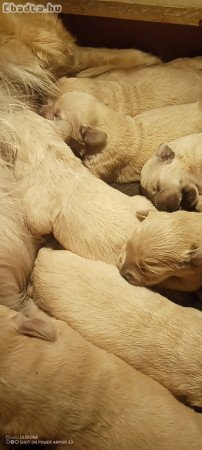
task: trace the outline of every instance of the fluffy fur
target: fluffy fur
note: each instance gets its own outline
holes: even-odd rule
[[[139,180],[141,170],[146,161],[150,158],[155,149],[161,142],[190,133],[198,132],[202,130],[202,113],[198,103],[170,106],[155,109],[143,113],[133,118],[124,115],[116,111],[113,111],[90,94],[82,92],[73,91],[62,95],[52,104],[47,105],[43,112],[46,117],[50,119],[56,118],[66,120],[67,124],[67,133],[69,136],[69,142],[73,149],[81,154],[85,166],[89,168],[93,174],[103,179],[108,182],[126,182]]]
[[[139,212],[137,215],[143,222],[136,229],[132,236],[126,244],[121,253],[119,261],[119,266],[122,276],[134,285],[148,286],[160,284],[164,288],[185,291],[197,291],[202,285],[202,254],[201,250],[202,246],[202,213],[194,213],[182,211],[178,211],[171,214],[162,212],[150,212]]]
[[[155,379],[168,388],[177,396],[185,399],[189,402],[196,405],[202,405],[202,393],[201,389],[202,379],[202,316],[200,312],[190,308],[184,308],[174,304],[160,295],[144,288],[132,286],[121,277],[116,267],[96,261],[87,260],[66,251],[55,251],[45,248],[40,250],[37,258],[32,276],[33,285],[31,290],[33,297],[42,308],[57,318],[64,320],[94,344],[115,354],[136,368]]]
[[[24,212],[21,200],[20,192],[11,171],[6,166],[2,158],[0,161],[0,206],[1,210],[0,233],[0,304],[5,305],[13,309],[23,311],[24,314],[30,318],[33,328],[36,327],[41,338],[53,340],[56,337],[54,328],[46,315],[36,307],[32,299],[27,296],[27,285],[30,275],[36,254],[36,240],[31,235],[25,223]]]
[[[75,90],[87,92],[94,95],[98,99],[111,108],[124,114],[128,114],[134,116],[146,110],[159,107],[170,105],[186,103],[190,103],[198,100],[202,79],[202,73],[192,70],[188,71],[176,69],[165,65],[159,65],[137,70],[135,70],[133,76],[128,76],[123,79],[109,80],[82,78],[72,78],[62,77],[57,83],[57,87],[62,95]]]
[[[127,238],[132,234],[135,225],[138,221],[135,214],[138,209],[154,207],[148,200],[143,197],[130,198],[110,187],[96,178],[84,167],[79,159],[74,156],[71,150],[65,143],[59,133],[64,137],[63,122],[50,122],[31,111],[26,110],[17,112],[8,118],[12,133],[7,133],[7,143],[5,147],[4,156],[7,161],[14,163],[14,175],[20,186],[26,219],[33,233],[41,236],[46,234],[53,233],[56,239],[66,248],[83,256],[95,259],[102,259],[107,262],[115,263],[117,254]]]
[[[151,64],[160,62],[158,58],[138,50],[117,50],[84,48],[77,46],[74,38],[65,28],[62,23],[55,14],[29,13],[18,13],[14,14],[1,14],[0,19],[0,78],[5,84],[9,81],[7,85],[11,93],[21,90],[21,94],[27,94],[27,100],[31,101],[33,96],[56,92],[53,82],[54,76],[60,76],[68,73],[76,73],[82,70],[90,67],[94,68],[98,65],[109,64],[110,68],[116,65],[124,67],[136,66],[140,64]]]
[[[6,166],[3,160],[0,160],[0,207],[1,211],[0,232],[0,239],[1,243],[0,250],[0,280],[1,304],[19,309],[23,301],[26,292],[27,282],[31,272],[35,254],[34,243],[24,221],[23,209],[16,183],[12,174]]]
[[[194,207],[199,211],[202,211],[202,149],[202,133],[182,137],[161,145],[156,153],[151,156],[144,166],[141,173],[141,185],[144,192],[154,203],[158,209],[173,211],[180,208],[187,209]]]
[[[1,362],[0,371],[0,399],[1,407],[0,430],[1,435],[37,435],[39,439],[68,440],[76,450],[95,448],[99,450],[117,448],[132,450],[176,450],[176,445],[178,450],[198,450],[202,443],[202,416],[181,404],[161,385],[132,368],[116,357],[93,346],[63,322],[53,320],[53,324],[57,330],[58,338],[56,342],[50,343],[24,336],[24,320],[21,315],[0,306],[0,324],[1,328],[0,341]],[[30,323],[25,323],[28,331]]]

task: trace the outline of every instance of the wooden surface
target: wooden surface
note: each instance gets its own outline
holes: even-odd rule
[[[102,17],[148,21],[178,24],[182,24],[198,26],[202,20],[202,0],[60,0],[60,4],[62,5],[62,13]]]

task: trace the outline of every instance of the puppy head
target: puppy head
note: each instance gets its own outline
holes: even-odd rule
[[[171,212],[176,211],[181,208],[187,210],[193,210],[198,200],[198,191],[195,185],[191,182],[184,166],[183,162],[175,157],[175,154],[171,148],[166,144],[161,144],[158,149],[157,153],[150,158],[144,166],[141,173],[141,188],[143,192],[155,205],[158,210]]]
[[[89,94],[82,92],[73,91],[62,95],[55,101],[51,102],[42,109],[42,113],[47,119],[59,121],[61,120],[65,121],[69,131],[69,137],[67,141],[75,152],[80,154],[82,156],[85,154],[96,152],[101,150],[106,145],[107,139],[107,134],[104,130],[105,126],[103,122],[105,105],[102,105],[96,98]]]
[[[131,238],[126,244],[119,256],[118,265],[121,274],[126,280],[132,284],[143,286],[149,286],[156,285],[169,278],[175,276],[181,276],[184,270],[191,269],[198,264],[200,264],[201,256],[201,251],[198,250],[195,242],[190,239],[187,232],[187,226],[190,230],[191,221],[190,223],[189,213],[180,211],[172,214],[154,211],[143,211],[137,213],[137,217],[143,222],[139,224]]]

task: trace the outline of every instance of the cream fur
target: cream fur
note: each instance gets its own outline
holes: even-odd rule
[[[160,65],[156,65],[148,70],[143,67],[137,67],[135,68],[130,66],[127,68],[122,67],[122,68],[111,69],[110,67],[106,68],[106,71],[102,73],[98,76],[98,79],[115,80],[120,80],[122,77],[124,81],[125,79],[130,77],[134,80],[139,79],[140,73],[143,77],[148,74],[151,74],[151,76],[160,70]],[[173,60],[163,64],[161,67],[168,69],[169,71],[174,69],[181,70],[186,70],[186,72],[191,71],[197,71],[202,69],[202,56],[191,58],[186,57]],[[87,76],[87,75],[84,71],[84,75],[82,72],[76,76],[80,77]]]
[[[127,243],[120,255],[119,268],[122,275],[132,284],[144,286],[159,285],[164,288],[185,291],[197,291],[202,285],[202,265],[197,255],[198,249],[202,248],[202,213],[194,213],[182,211],[178,211],[171,214],[162,212],[150,212],[147,218],[147,212],[142,213],[143,222],[136,229],[134,233]]]
[[[71,144],[82,156],[85,166],[89,168],[93,174],[109,182],[126,182],[139,180],[142,167],[152,154],[157,146],[163,142],[170,139],[182,136],[188,133],[196,133],[202,130],[202,118],[201,109],[198,103],[170,106],[155,109],[143,113],[133,118],[120,114],[119,112],[113,111],[90,94],[82,92],[73,91],[62,95],[56,100],[54,104],[50,104],[45,108],[44,113],[47,118],[55,118],[67,120],[67,134],[75,140]],[[99,133],[99,129],[107,135],[107,141],[103,143],[103,148],[98,151],[88,147],[82,139],[81,130],[83,126],[92,128],[95,132]]]
[[[64,440],[73,441],[72,447],[78,450],[85,449],[109,450],[121,448],[127,450],[177,450],[198,450],[202,443],[202,417],[176,400],[167,390],[158,383],[132,368],[118,358],[93,346],[63,322],[52,320],[58,334],[57,341],[50,343],[24,336],[24,324],[21,316],[1,306],[0,311],[0,324],[1,328],[0,341],[1,362],[0,371],[0,396],[1,408],[0,431],[1,435],[37,435],[39,439]]]
[[[36,255],[37,245],[36,237],[31,236],[30,232],[26,225],[24,210],[21,200],[21,193],[19,187],[14,178],[11,169],[7,167],[4,161],[0,158],[0,206],[1,210],[0,233],[0,304],[22,312],[32,320],[33,325],[37,322],[38,331],[41,338],[45,339],[54,340],[56,336],[54,327],[47,316],[35,305],[32,299],[27,294],[27,285]]]
[[[95,259],[100,259],[115,264],[117,254],[127,238],[132,234],[134,227],[139,222],[136,218],[136,210],[143,208],[154,208],[148,200],[139,196],[131,198],[115,190],[93,176],[73,154],[69,147],[64,143],[63,138],[56,133],[56,128],[63,135],[63,122],[52,123],[31,111],[26,110],[17,112],[8,118],[12,132],[11,136],[7,136],[7,147],[6,160],[14,162],[14,175],[20,186],[26,219],[33,233],[40,235],[48,234],[52,232],[57,240],[66,248],[83,256]]]
[[[115,354],[139,370],[157,380],[172,391],[177,397],[181,397],[196,405],[202,405],[202,316],[200,312],[190,308],[184,308],[174,304],[160,295],[144,288],[131,286],[119,274],[118,270],[113,266],[96,261],[87,260],[66,251],[55,251],[45,248],[39,251],[32,277],[33,286],[31,292],[40,307],[55,317],[65,321],[95,345]]]
[[[157,57],[148,53],[143,52],[139,50],[133,49],[115,49],[101,48],[79,47],[77,45],[75,55],[75,68],[74,72],[79,72],[79,76],[84,77],[92,77],[97,76],[109,70],[119,68],[123,68],[127,69],[131,67],[135,69],[141,66],[148,66],[161,63],[161,60]]]
[[[161,202],[162,209],[166,209],[167,205],[167,195],[170,191],[179,196],[179,208],[180,206],[185,186],[193,185],[197,188],[199,195],[198,199],[196,199],[196,208],[202,211],[202,207],[200,207],[202,192],[202,133],[198,133],[182,137],[166,143],[174,153],[174,159],[163,162],[161,157],[159,157],[159,152],[153,154],[143,167],[141,174],[141,185],[144,190],[144,193],[155,203],[158,209],[158,203]]]
[[[13,308],[20,309],[22,305],[26,291],[27,282],[31,272],[35,254],[35,247],[34,242],[26,226],[24,219],[24,213],[17,184],[14,178],[2,159],[0,161],[0,207],[1,211],[0,230],[0,303]]]
[[[98,65],[109,64],[110,69],[116,65],[123,67],[137,66],[143,64],[152,64],[160,61],[158,58],[138,50],[118,50],[83,48],[76,45],[75,40],[62,24],[62,23],[55,14],[29,13],[18,13],[14,14],[1,14],[0,19],[0,79],[3,79],[5,84],[9,80],[9,89],[11,93],[22,91],[23,95],[27,94],[27,101],[31,102],[33,95],[39,94],[56,93],[53,82],[53,76],[61,76],[70,73],[76,73],[84,69],[92,67],[94,71]]]
[[[62,95],[75,90],[87,92],[94,95],[95,97],[109,107],[124,114],[128,114],[134,116],[146,110],[163,106],[187,103],[198,101],[202,80],[202,75],[200,71],[190,70],[188,71],[176,69],[162,64],[163,65],[152,66],[147,68],[134,70],[133,76],[127,76],[123,78],[114,80],[109,80],[81,78],[72,78],[62,77],[57,83],[57,87]]]

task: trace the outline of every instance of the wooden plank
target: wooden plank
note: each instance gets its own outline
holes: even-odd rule
[[[202,0],[55,0],[55,3],[61,4],[62,8],[62,13],[69,14],[103,17],[138,20],[145,21],[160,22],[178,24],[191,25],[198,26],[202,20]]]

